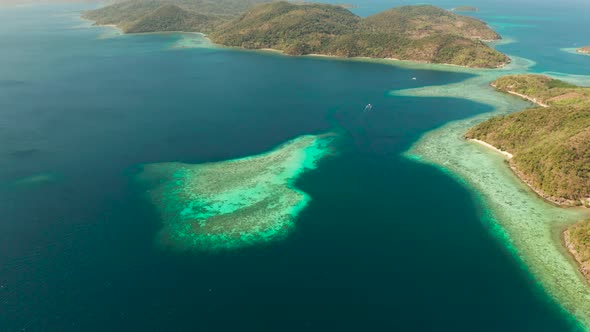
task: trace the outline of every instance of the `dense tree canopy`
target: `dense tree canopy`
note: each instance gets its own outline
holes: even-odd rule
[[[538,107],[505,116],[494,118],[480,124],[468,132],[467,137],[481,139],[501,149],[506,150],[514,155],[512,163],[528,183],[554,201],[570,204],[588,204],[586,198],[590,197],[590,88],[579,87],[541,75],[516,75],[501,78],[494,82],[497,89],[507,92],[520,93],[549,107]]]
[[[315,4],[300,5],[284,2],[276,2],[257,6],[236,19],[226,23],[215,29],[210,36],[214,42],[225,45],[249,48],[271,48],[281,50],[288,54],[297,55],[314,53],[350,57],[392,58],[439,63],[444,63],[476,67],[499,67],[510,61],[507,57],[486,45],[480,40],[493,40],[501,37],[479,20],[454,14],[446,10],[427,5],[398,7],[363,19],[339,6]]]

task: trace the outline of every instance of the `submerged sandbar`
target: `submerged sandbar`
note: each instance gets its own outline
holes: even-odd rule
[[[149,197],[161,214],[163,226],[159,236],[159,244],[175,249],[215,251],[240,248],[268,242],[283,238],[293,230],[296,217],[311,199],[307,194],[295,188],[294,182],[304,171],[316,168],[318,161],[330,153],[330,144],[334,138],[333,134],[317,136],[308,135],[296,138],[267,153],[233,160],[201,164],[163,163],[145,165],[139,179],[150,186]]]
[[[586,46],[588,47],[576,48],[561,48],[560,50],[568,53],[580,55],[590,56],[590,46]]]

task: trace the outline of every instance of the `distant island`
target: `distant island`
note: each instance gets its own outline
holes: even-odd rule
[[[450,10],[457,12],[478,12],[479,10],[479,8],[472,6],[460,6],[452,9]]]
[[[491,84],[498,90],[519,96],[537,104],[538,107],[504,116],[493,118],[478,125],[467,133],[465,137],[486,142],[503,151],[507,151],[515,157],[510,160],[511,166],[517,175],[533,188],[539,195],[557,204],[567,206],[590,206],[590,88],[580,87],[541,75],[527,75],[504,76]]]
[[[204,0],[171,0],[167,1],[153,0],[134,0],[118,3],[85,13],[84,17],[103,25],[115,25],[127,33],[170,31],[192,31],[206,33],[211,40],[220,45],[253,49],[275,49],[289,55],[302,55],[311,54],[346,57],[384,58],[485,68],[499,68],[511,62],[507,56],[486,45],[483,41],[496,40],[502,38],[480,20],[455,14],[443,9],[428,5],[398,7],[366,18],[361,18],[340,5],[279,2],[267,0],[222,0],[215,2]]]
[[[94,21],[99,25],[113,25],[127,33],[163,32],[168,31],[180,31],[209,33],[217,26],[235,18],[256,4],[269,2],[273,0],[220,0],[216,1],[206,0],[130,0],[117,2],[98,9],[84,12],[82,18]]]
[[[586,54],[590,55],[590,46],[586,46],[584,47],[578,48],[576,51],[579,53]]]
[[[502,66],[509,62],[509,58],[486,45],[480,40],[496,40],[501,37],[482,21],[457,15],[443,9],[428,5],[399,7],[364,18],[360,18],[349,11],[337,6],[318,4],[297,5],[285,2],[276,2],[257,6],[238,18],[219,27],[209,36],[213,42],[224,45],[255,49],[270,48],[280,50],[289,55],[315,54],[347,57],[390,58],[435,63],[452,64],[473,67],[483,67],[494,68]]]

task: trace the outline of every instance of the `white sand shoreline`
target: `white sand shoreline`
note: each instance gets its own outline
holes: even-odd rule
[[[510,153],[506,151],[499,149],[492,145],[484,141],[476,139],[469,139],[472,141],[477,143],[481,145],[489,148],[503,155],[509,160],[513,158],[513,155]]]
[[[510,90],[506,90],[507,93],[520,97],[533,103],[537,105],[546,108],[550,106],[546,104],[539,101],[535,98]],[[497,89],[497,87],[496,85],[492,83],[491,86]],[[501,90],[499,91],[503,91],[505,90]]]
[[[529,96],[512,91],[509,90],[508,93],[513,95],[518,96],[531,102],[537,105],[546,108],[550,106],[548,105],[536,100],[536,98],[529,97]]]

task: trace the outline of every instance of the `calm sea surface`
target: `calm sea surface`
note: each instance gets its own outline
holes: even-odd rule
[[[571,322],[536,286],[482,224],[471,192],[437,169],[400,157],[422,134],[448,122],[492,110],[487,106],[460,99],[390,97],[389,90],[459,82],[470,77],[466,74],[404,69],[376,64],[292,57],[215,49],[173,49],[181,34],[129,36],[98,38],[109,30],[79,27],[79,6],[45,6],[0,9],[0,331],[453,331],[571,331]],[[133,179],[141,164],[174,161],[201,163],[258,154],[299,135],[334,130],[345,132],[338,143],[339,156],[328,158],[298,181],[298,187],[312,196],[312,202],[298,218],[296,231],[288,240],[261,247],[215,255],[169,253],[153,243],[161,221]],[[590,59],[558,50],[576,43],[590,44],[587,35],[565,34],[559,41],[547,25],[588,26],[575,10],[561,16],[561,23],[546,18],[552,10],[539,5],[537,18],[517,17],[525,7],[483,6],[479,15],[498,25],[520,42],[501,46],[502,51],[537,61],[536,71],[590,74]],[[354,9],[363,15],[388,7],[377,2]],[[361,113],[368,102],[375,106],[372,114]],[[510,22],[536,26],[532,28],[511,26]]]

